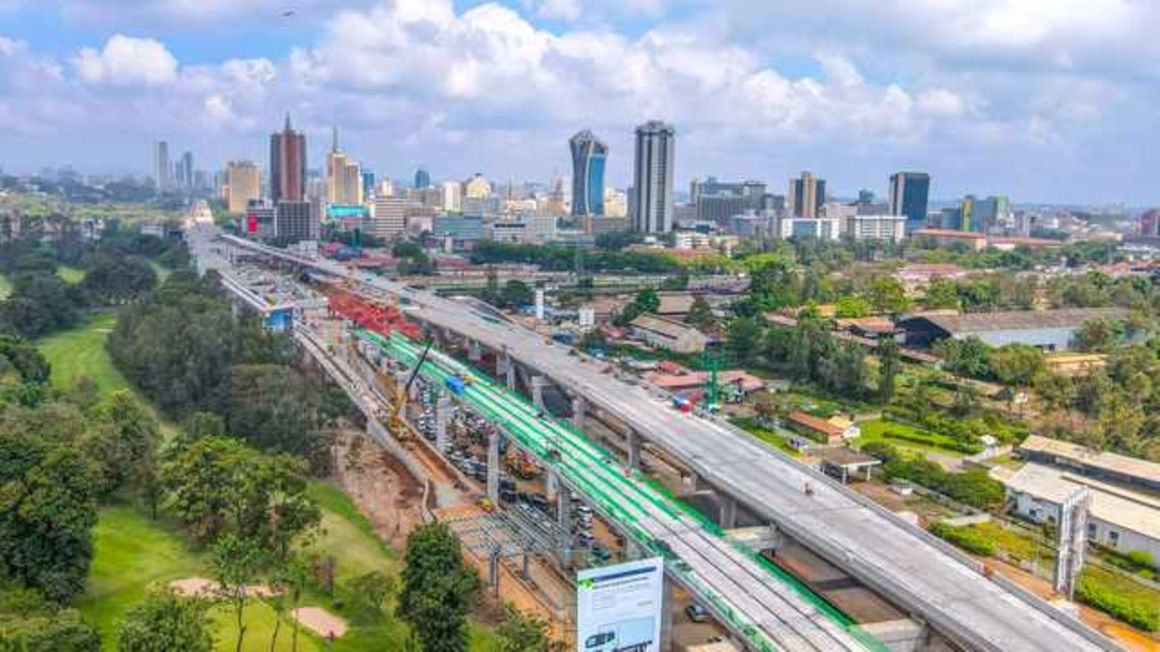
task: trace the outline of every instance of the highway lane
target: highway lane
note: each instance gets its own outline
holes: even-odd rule
[[[433,324],[466,335],[494,349],[508,351],[515,359],[630,424],[642,435],[672,453],[710,483],[739,499],[744,505],[943,632],[972,648],[1002,651],[1116,650],[1120,648],[1068,616],[1029,599],[1020,598],[982,575],[963,558],[906,523],[866,504],[857,496],[749,436],[712,421],[675,412],[642,389],[599,373],[596,363],[580,363],[558,346],[547,345],[538,335],[514,326],[491,323],[456,302],[401,286],[381,277],[358,275],[358,282],[383,292],[400,293],[416,306],[412,314]],[[237,244],[296,261],[336,276],[345,276],[345,268],[330,261],[311,261],[248,243]],[[814,486],[814,495],[808,498],[802,490],[807,481]]]

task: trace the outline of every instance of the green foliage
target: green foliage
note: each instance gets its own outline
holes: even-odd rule
[[[246,586],[254,582],[265,561],[262,549],[252,541],[230,533],[217,540],[213,546],[211,563],[215,578],[221,586],[234,612],[237,631],[236,651],[241,652],[247,627],[244,614],[247,597]]]
[[[127,390],[118,390],[109,394],[93,411],[91,429],[82,443],[82,448],[96,465],[102,477],[100,485],[101,493],[107,495],[124,488],[130,488],[148,491],[157,484],[156,453],[159,441],[158,424],[146,408]]]
[[[883,465],[883,471],[887,479],[902,478],[947,496],[961,503],[981,509],[992,509],[1001,506],[1005,497],[1005,491],[1002,484],[989,477],[986,470],[975,469],[958,473],[949,473],[942,469],[937,463],[923,459],[915,460],[905,460],[897,459]]]
[[[477,243],[472,252],[472,262],[476,264],[503,263],[520,263],[535,264],[548,271],[573,271],[576,260],[576,251],[573,247],[553,245],[529,245],[486,240]],[[614,271],[622,272],[629,271],[645,274],[660,274],[674,272],[680,269],[679,263],[672,258],[663,254],[631,251],[599,251],[586,252],[584,259],[585,270],[597,272]]]
[[[973,335],[963,339],[948,338],[939,341],[934,348],[935,352],[944,359],[943,366],[946,370],[959,375],[975,378],[987,378],[990,372],[990,362],[991,348],[979,338]]]
[[[460,542],[445,523],[422,524],[408,535],[398,612],[411,626],[423,649],[445,652],[462,652],[467,649],[468,637],[466,615],[473,605],[481,583],[475,571],[465,565]]]
[[[72,609],[63,609],[48,601],[36,590],[13,589],[0,593],[0,649],[24,652],[99,652],[100,640],[95,630],[83,621],[79,613]]]
[[[80,286],[92,302],[107,304],[114,304],[136,299],[153,290],[157,283],[157,277],[150,265],[140,258],[123,256],[103,255],[90,262]]]
[[[1044,372],[1046,368],[1045,355],[1041,349],[1030,345],[1014,343],[1005,345],[991,351],[988,357],[988,365],[993,376],[1004,384],[1025,387],[1030,386],[1035,378]]]
[[[868,290],[868,299],[875,312],[893,315],[898,315],[906,311],[910,303],[903,286],[899,281],[889,276],[879,276],[872,281]]]
[[[344,592],[348,597],[348,606],[355,615],[356,620],[363,622],[373,622],[382,617],[384,604],[388,597],[397,591],[397,577],[379,571],[372,571],[355,577],[348,581],[344,587]]]
[[[879,376],[878,391],[879,402],[884,405],[889,404],[895,393],[895,380],[900,370],[901,364],[901,358],[900,348],[892,337],[885,337],[877,344],[876,351],[879,361],[878,378]]]
[[[1080,576],[1076,586],[1075,595],[1076,600],[1106,612],[1119,619],[1143,630],[1153,632],[1160,630],[1160,605],[1126,595],[1109,585],[1096,575],[1085,573]]]
[[[504,619],[497,625],[495,630],[497,641],[498,652],[545,652],[563,648],[553,644],[548,635],[548,624],[543,620],[524,613],[510,603],[505,603],[503,607],[504,611]]]
[[[213,639],[208,627],[207,614],[209,603],[200,599],[183,597],[168,589],[151,592],[143,602],[132,608],[121,621],[116,645],[121,652],[166,652],[172,650],[181,650],[187,652],[209,652],[213,647]]]
[[[686,322],[702,329],[708,328],[713,325],[715,321],[710,304],[704,297],[698,295],[695,297],[685,318]]]
[[[900,453],[896,447],[884,441],[875,441],[866,443],[860,447],[860,451],[885,463],[888,463],[900,459]]]
[[[1120,343],[1125,333],[1125,323],[1121,320],[1102,318],[1096,318],[1085,321],[1075,333],[1074,340],[1075,348],[1084,351],[1106,352]]]
[[[969,552],[982,556],[992,556],[996,550],[995,542],[989,538],[983,533],[971,527],[961,527],[951,526],[941,522],[937,522],[930,527],[930,531],[937,536],[946,540]]]
[[[53,331],[70,327],[79,321],[81,314],[80,309],[86,303],[83,294],[79,289],[67,284],[53,273],[37,272],[23,272],[12,277],[13,292],[8,298],[0,302],[0,332],[18,335],[28,338],[34,338]]]
[[[185,525],[196,542],[212,542],[227,534],[261,543],[265,550],[283,557],[287,555],[293,538],[317,524],[320,516],[317,505],[306,493],[306,468],[301,461],[286,455],[266,456],[234,439],[218,437],[206,437],[192,444],[164,467],[162,473],[164,484],[170,491],[170,510]]]
[[[639,313],[654,313],[658,311],[660,306],[660,299],[656,290],[651,288],[646,288],[639,291],[636,296],[634,302],[635,309]]]
[[[34,345],[21,338],[0,336],[0,358],[6,359],[17,371],[24,382],[41,385],[48,382],[50,376],[51,368],[47,360]]]
[[[857,295],[843,295],[836,300],[835,305],[835,317],[842,319],[845,318],[857,318],[864,317],[870,314],[872,307],[870,301],[864,297]]]

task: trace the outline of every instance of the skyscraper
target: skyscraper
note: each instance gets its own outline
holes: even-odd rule
[[[414,187],[417,189],[423,189],[431,187],[431,178],[429,173],[425,168],[421,167],[415,172],[414,179]]]
[[[790,178],[787,199],[787,209],[792,217],[814,218],[819,217],[819,210],[825,202],[825,180],[817,178],[810,172],[804,171],[799,178]]]
[[[596,137],[590,130],[585,129],[574,135],[569,141],[573,165],[571,214],[575,216],[604,215],[604,172],[608,149],[607,145]]]
[[[258,167],[255,163],[248,161],[232,161],[227,164],[226,179],[226,197],[228,211],[233,214],[241,214],[245,212],[250,202],[259,199],[261,195],[260,176]]]
[[[327,156],[326,175],[326,203],[334,205],[357,205],[363,203],[364,182],[362,178],[361,167],[357,162],[350,159],[339,147],[337,127],[332,130],[332,147]]]
[[[654,120],[636,128],[634,178],[635,199],[633,203],[632,226],[635,231],[650,233],[663,233],[671,230],[673,222],[673,193],[675,129],[670,125]]]
[[[307,163],[305,135],[291,127],[290,118],[287,114],[283,130],[272,134],[270,140],[270,197],[273,202],[286,201],[300,201],[304,200]]]
[[[907,220],[906,226],[907,232],[912,232],[925,227],[927,218],[930,178],[928,174],[917,172],[898,172],[890,176],[890,214],[906,216]]]
[[[178,177],[177,182],[180,187],[187,190],[193,189],[194,185],[194,167],[193,156],[190,151],[185,151],[181,158],[181,173]]]
[[[156,187],[160,190],[167,190],[171,184],[171,170],[168,149],[168,145],[166,141],[160,141],[154,144],[153,161],[153,176]]]

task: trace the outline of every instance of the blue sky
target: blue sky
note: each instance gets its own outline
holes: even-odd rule
[[[609,182],[628,183],[633,125],[655,117],[671,121],[678,129],[677,176],[683,187],[692,176],[765,179],[776,191],[792,175],[809,168],[846,196],[864,187],[883,193],[889,173],[910,168],[931,172],[936,197],[1005,192],[1014,200],[1148,205],[1159,201],[1153,180],[1160,157],[1156,149],[1160,6],[1135,0],[825,0],[755,3],[743,0],[508,0],[490,3],[432,0],[0,0],[0,166],[17,171],[70,163],[91,171],[147,173],[150,141],[165,137],[176,150],[192,150],[200,168],[216,169],[232,158],[263,159],[267,134],[288,110],[310,138],[313,164],[321,161],[331,123],[339,124],[344,148],[378,172],[405,179],[422,162],[439,178],[461,178],[478,171],[495,179],[546,180],[568,172],[567,137],[587,126],[610,143]]]

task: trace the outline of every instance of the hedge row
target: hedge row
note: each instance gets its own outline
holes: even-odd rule
[[[1095,579],[1081,576],[1077,584],[1075,594],[1076,599],[1095,608],[1103,611],[1129,624],[1149,632],[1160,630],[1160,605],[1150,604],[1144,601],[1135,600],[1130,596],[1123,595],[1104,585]]]
[[[935,524],[929,529],[932,533],[965,550],[981,556],[992,556],[995,550],[995,542],[979,531],[969,527],[955,527],[940,522]]]

